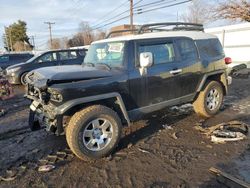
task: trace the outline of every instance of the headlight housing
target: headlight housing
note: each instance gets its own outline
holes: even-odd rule
[[[50,100],[54,101],[55,102],[62,102],[63,101],[63,97],[57,90],[51,89],[49,87],[48,91],[50,94]]]
[[[17,68],[6,69],[6,73],[9,74],[11,74],[21,69],[19,68],[21,67],[15,67]]]

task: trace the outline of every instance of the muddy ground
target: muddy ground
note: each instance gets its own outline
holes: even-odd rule
[[[142,120],[134,123],[131,128],[125,128],[123,137],[115,153],[111,156],[101,160],[91,163],[83,162],[73,155],[69,150],[64,136],[57,137],[42,130],[31,132],[28,127],[28,121],[27,123],[29,101],[23,98],[23,87],[18,87],[14,88],[17,94],[15,98],[5,101],[0,101],[0,107],[7,109],[7,114],[0,118],[0,175],[5,179],[0,182],[0,187],[225,187],[217,182],[215,176],[209,173],[208,169],[211,167],[216,167],[238,178],[250,183],[250,143],[249,139],[241,141],[223,144],[215,144],[211,142],[209,138],[196,129],[196,126],[207,127],[232,120],[239,120],[250,125],[250,79],[235,79],[230,89],[229,95],[225,99],[224,107],[219,114],[212,118],[204,121],[197,116],[189,106],[179,109],[165,109],[160,112],[149,115]],[[55,165],[55,169],[46,173],[38,172],[38,166],[48,163]],[[166,128],[168,124],[173,129]]]

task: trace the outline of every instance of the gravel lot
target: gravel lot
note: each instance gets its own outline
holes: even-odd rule
[[[237,177],[245,181],[250,183],[250,143],[249,139],[241,141],[223,144],[215,144],[211,142],[209,138],[196,129],[197,126],[208,127],[224,122],[234,120],[238,120],[250,124],[250,79],[234,79],[229,94],[225,99],[224,107],[219,114],[212,118],[204,121],[197,116],[189,105],[179,108],[166,109],[154,114],[149,115],[142,120],[133,123],[132,127],[124,129],[123,137],[115,153],[111,156],[101,160],[90,163],[83,162],[73,155],[69,150],[64,136],[57,137],[43,130],[32,132],[29,130],[27,121],[29,109],[28,108],[30,102],[23,98],[24,89],[21,87],[15,87],[16,94],[15,98],[5,101],[0,101],[0,107],[7,109],[7,114],[0,118],[0,174],[5,180],[0,181],[0,187],[121,187],[224,187],[217,182],[215,176],[209,173],[208,169],[211,167],[216,167]],[[49,172],[38,172],[38,166],[48,163],[55,165],[55,169]]]

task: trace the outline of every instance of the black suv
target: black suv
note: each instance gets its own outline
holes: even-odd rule
[[[57,50],[47,51],[35,56],[27,61],[23,63],[18,64],[8,67],[5,72],[6,76],[8,80],[11,84],[20,84],[26,85],[26,81],[25,77],[27,73],[38,68],[51,66],[64,65],[69,65],[82,64],[84,58],[87,50],[85,49],[66,49],[64,50]]]
[[[60,135],[65,133],[68,144],[72,151],[80,158],[84,160],[100,158],[109,155],[119,142],[121,134],[122,125],[128,125],[142,115],[170,106],[192,102],[196,113],[204,117],[211,117],[219,111],[231,79],[227,75],[226,70],[229,59],[225,62],[225,56],[221,44],[215,36],[204,33],[202,25],[185,23],[160,23],[156,24],[143,25],[137,33],[132,35],[105,39],[100,41],[93,42],[90,47],[82,66],[56,67],[44,68],[31,72],[27,75],[28,85],[26,96],[33,101],[30,107],[29,124],[32,130],[38,129],[44,124],[48,130]],[[175,26],[171,29],[163,29],[167,26]],[[165,27],[159,29],[160,25]]]
[[[3,70],[7,68],[9,66],[23,62],[24,62],[33,57],[34,55],[30,53],[8,53],[4,54],[1,54],[0,57],[0,68]]]

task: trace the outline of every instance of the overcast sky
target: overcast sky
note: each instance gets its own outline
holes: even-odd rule
[[[92,26],[102,21],[102,19],[107,19],[110,17],[103,17],[123,3],[124,4],[121,8],[109,15],[111,17],[125,10],[129,9],[129,0],[63,0],[12,0],[0,0],[1,7],[0,14],[0,34],[2,35],[4,31],[4,26],[8,26],[19,19],[25,21],[27,24],[27,31],[29,36],[35,36],[35,42],[38,48],[42,49],[46,47],[49,35],[48,30],[48,25],[44,24],[45,21],[56,22],[52,27],[53,37],[69,37],[76,33],[80,22],[83,21],[87,21]],[[151,12],[139,15],[135,15],[134,22],[139,24],[141,23],[175,21],[177,20],[177,11],[179,16],[186,11],[190,3],[180,5]],[[126,19],[108,26],[104,29],[110,28],[111,26],[130,23],[128,18]],[[150,3],[156,1],[148,0],[134,0],[135,4],[140,1],[139,5]],[[2,36],[0,40],[0,49],[4,48],[3,47]],[[175,3],[175,0],[162,0],[165,1],[171,1]],[[123,15],[124,17],[130,13],[127,13]],[[182,0],[176,0],[176,2],[180,2]]]

